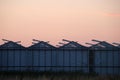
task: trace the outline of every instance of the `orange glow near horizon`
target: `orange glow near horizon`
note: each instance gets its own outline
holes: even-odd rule
[[[78,42],[82,44],[86,42],[88,42],[92,39],[104,40],[110,42],[116,42],[120,43],[120,36],[119,38],[120,32],[120,4],[119,6],[120,1],[118,0],[102,0],[98,1],[90,0],[62,0],[58,1],[54,0],[0,0],[0,39],[4,38],[10,40],[16,41],[21,40],[23,45],[28,47],[31,43],[33,38],[46,41],[50,41],[52,43],[51,44],[55,45],[64,38],[70,40],[78,41]],[[0,44],[4,43],[2,42],[4,41],[0,40]]]

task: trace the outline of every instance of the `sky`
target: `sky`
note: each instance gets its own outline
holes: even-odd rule
[[[0,39],[7,39],[10,40],[17,41],[21,40],[22,42],[21,44],[25,46],[30,46],[32,41],[32,39],[36,39],[46,41],[50,41],[51,45],[55,45],[63,39],[74,40],[72,41],[77,41],[81,44],[83,44],[87,42],[91,42],[91,39],[103,40],[112,43],[112,42],[116,42],[120,43],[120,36],[119,38],[120,32],[120,0],[0,0]],[[0,44],[5,43],[1,40],[0,40]]]

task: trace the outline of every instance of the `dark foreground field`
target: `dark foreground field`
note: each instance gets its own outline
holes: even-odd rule
[[[48,73],[50,72],[44,73],[32,73],[28,72],[26,73],[0,73],[0,80],[120,80],[120,76],[116,75],[112,76],[114,75],[110,75],[104,76],[105,75],[100,76],[96,74],[92,74],[91,76],[91,74],[87,74],[75,73],[62,73],[64,72],[58,73]]]

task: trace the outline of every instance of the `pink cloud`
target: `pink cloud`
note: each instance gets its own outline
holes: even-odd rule
[[[120,13],[107,13],[104,15],[108,16],[119,17],[120,17]]]

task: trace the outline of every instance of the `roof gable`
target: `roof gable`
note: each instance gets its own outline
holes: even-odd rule
[[[13,48],[17,49],[15,48],[25,48],[23,46],[12,41],[9,41],[5,43],[0,46],[0,48],[5,48],[9,49]]]
[[[91,46],[90,48],[101,49],[113,48],[117,48],[116,47],[109,43],[105,41],[101,42],[99,42],[99,43]]]
[[[55,47],[51,45],[46,42],[42,41],[41,41],[37,43],[36,43],[33,45],[28,48],[55,48]]]
[[[88,48],[76,42],[72,41],[68,43],[63,45],[64,46],[58,47],[61,48],[68,48],[72,49],[79,48],[84,49]]]

